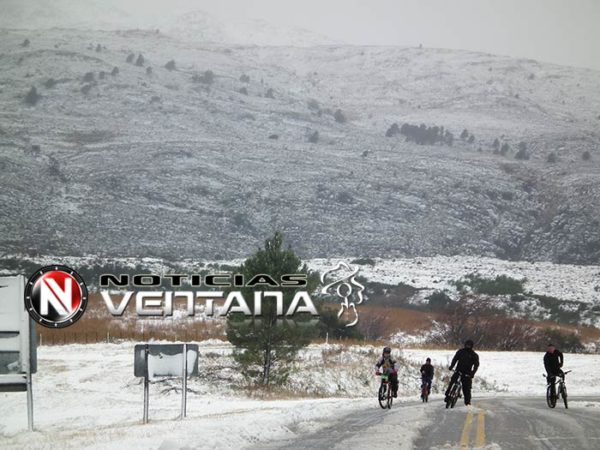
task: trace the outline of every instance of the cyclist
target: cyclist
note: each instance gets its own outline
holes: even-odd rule
[[[397,370],[396,365],[396,361],[391,358],[391,347],[384,347],[381,357],[377,361],[375,365],[376,371],[376,375],[381,375],[383,369],[383,372],[388,374],[391,384],[393,397],[397,398],[398,383]]]
[[[434,374],[434,368],[431,363],[431,359],[428,357],[424,365],[422,365],[420,370],[422,382],[422,388],[427,385],[428,392],[432,392],[431,391],[432,382]],[[420,395],[423,397],[423,394]]]
[[[445,400],[447,403],[449,392],[451,387],[457,380],[460,374],[463,391],[465,405],[470,405],[471,399],[471,395],[472,379],[477,371],[479,366],[479,356],[473,349],[474,342],[470,339],[465,342],[464,347],[457,351],[448,370],[452,370],[456,364],[456,371],[452,376],[445,394],[446,399]]]
[[[545,368],[547,373],[547,380],[551,385],[551,389],[553,397],[556,397],[556,391],[555,382],[557,376],[564,376],[562,369],[564,358],[563,353],[556,349],[552,343],[548,343],[546,352],[543,359]]]

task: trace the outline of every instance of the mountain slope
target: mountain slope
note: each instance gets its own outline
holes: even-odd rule
[[[396,256],[465,254],[578,263],[600,263],[600,193],[598,151],[600,140],[600,72],[482,54],[432,49],[332,46],[304,48],[219,46],[175,39],[159,32],[54,30],[0,32],[0,203],[0,237],[4,251],[56,254],[229,258],[248,255],[272,230],[281,229],[302,256],[319,257],[345,254]],[[455,135],[454,145],[417,145],[401,136],[384,136],[392,122],[443,126]],[[35,106],[26,105],[23,98],[32,85],[43,96]],[[492,143],[496,137],[512,146],[505,156],[493,154]],[[143,67],[124,62],[129,53],[144,54]],[[514,159],[520,141],[526,144],[530,160]],[[458,138],[464,127],[474,136],[474,143]],[[340,107],[347,121],[336,121],[333,112]],[[215,73],[213,83],[203,82],[206,69]],[[177,66],[173,72],[163,67],[172,58]],[[52,88],[43,87],[50,77],[58,81]],[[308,142],[315,130],[319,133],[318,143]],[[551,151],[556,154],[556,163],[546,162]],[[93,72],[94,81],[83,81],[87,72]],[[582,160],[583,151],[590,151],[591,160]],[[26,37],[32,42],[27,48],[20,45]],[[249,75],[249,82],[240,81],[241,74]],[[119,75],[109,75],[115,65]]]

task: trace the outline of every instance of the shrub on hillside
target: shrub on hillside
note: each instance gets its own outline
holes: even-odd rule
[[[337,109],[334,114],[334,118],[336,122],[341,123],[345,123],[347,120],[341,109]]]
[[[319,139],[319,135],[318,131],[315,131],[309,135],[308,142],[313,143],[318,143]]]
[[[128,63],[133,63],[133,62],[135,58],[135,54],[133,53],[129,53],[126,59],[127,64]]]
[[[194,82],[208,84],[212,84],[214,81],[215,74],[210,70],[206,70],[202,75],[198,74],[194,74],[192,77],[192,81]]]
[[[587,150],[582,153],[582,159],[585,161],[589,161],[591,158],[591,153]]]
[[[41,97],[37,92],[37,89],[33,86],[32,86],[26,95],[24,101],[29,105],[34,106],[38,102]]]
[[[111,72],[111,76],[115,76],[119,74],[119,68],[115,66],[112,70]]]
[[[176,65],[174,60],[170,60],[165,64],[165,68],[170,71],[172,71],[176,69]]]
[[[83,80],[83,82],[88,83],[90,83],[94,81],[95,80],[95,76],[93,72],[88,72],[84,75]]]
[[[551,152],[547,157],[547,162],[550,163],[556,163],[557,161],[557,156],[555,152]]]
[[[136,66],[141,67],[144,65],[145,60],[142,54],[140,53],[137,58],[135,64]]]
[[[524,292],[524,284],[527,280],[524,278],[520,280],[504,275],[497,276],[493,279],[484,278],[477,274],[473,273],[466,275],[463,279],[453,282],[459,291],[464,291],[468,286],[474,292],[478,294],[493,295],[514,295]]]
[[[385,136],[388,137],[392,137],[399,133],[400,131],[400,129],[397,123],[393,123],[388,129],[386,132]]]
[[[526,149],[520,148],[519,149],[515,155],[515,159],[520,160],[529,160],[530,157],[528,151],[527,153]]]
[[[51,78],[50,78],[44,83],[44,87],[48,89],[50,89],[54,87],[57,83],[55,79]]]
[[[267,98],[274,99],[274,90],[272,88],[268,88],[264,96]]]
[[[244,74],[243,73],[240,77],[240,82],[249,83],[250,81],[250,77],[248,75]]]

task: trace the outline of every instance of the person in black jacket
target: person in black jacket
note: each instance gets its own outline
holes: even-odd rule
[[[563,376],[562,365],[563,367],[564,358],[563,353],[556,349],[552,343],[548,343],[547,350],[543,358],[544,364],[547,374],[548,383],[551,383],[552,394],[555,398],[556,394],[555,386],[556,376]]]
[[[434,368],[431,363],[431,359],[427,358],[425,364],[421,366],[420,370],[422,381],[422,390],[426,383],[429,392],[431,392],[432,381],[434,374]]]
[[[473,340],[467,340],[464,347],[456,352],[449,369],[452,370],[456,364],[456,371],[452,376],[445,394],[447,400],[450,388],[460,375],[463,391],[465,405],[470,405],[471,399],[471,395],[472,379],[477,371],[479,366],[479,355],[473,351]]]

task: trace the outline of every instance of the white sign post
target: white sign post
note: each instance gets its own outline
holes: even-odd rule
[[[21,275],[10,277],[0,277],[0,392],[27,392],[28,424],[29,431],[33,430],[33,403],[31,374],[37,371],[37,359],[35,326],[32,322],[29,315],[24,306],[24,293],[25,279]]]
[[[135,345],[134,352],[134,376],[144,378],[144,402],[143,423],[148,423],[149,389],[150,380],[162,377],[176,378],[181,376],[182,380],[181,419],[186,418],[187,400],[187,377],[198,375],[198,359],[199,353],[197,344],[141,344]]]

